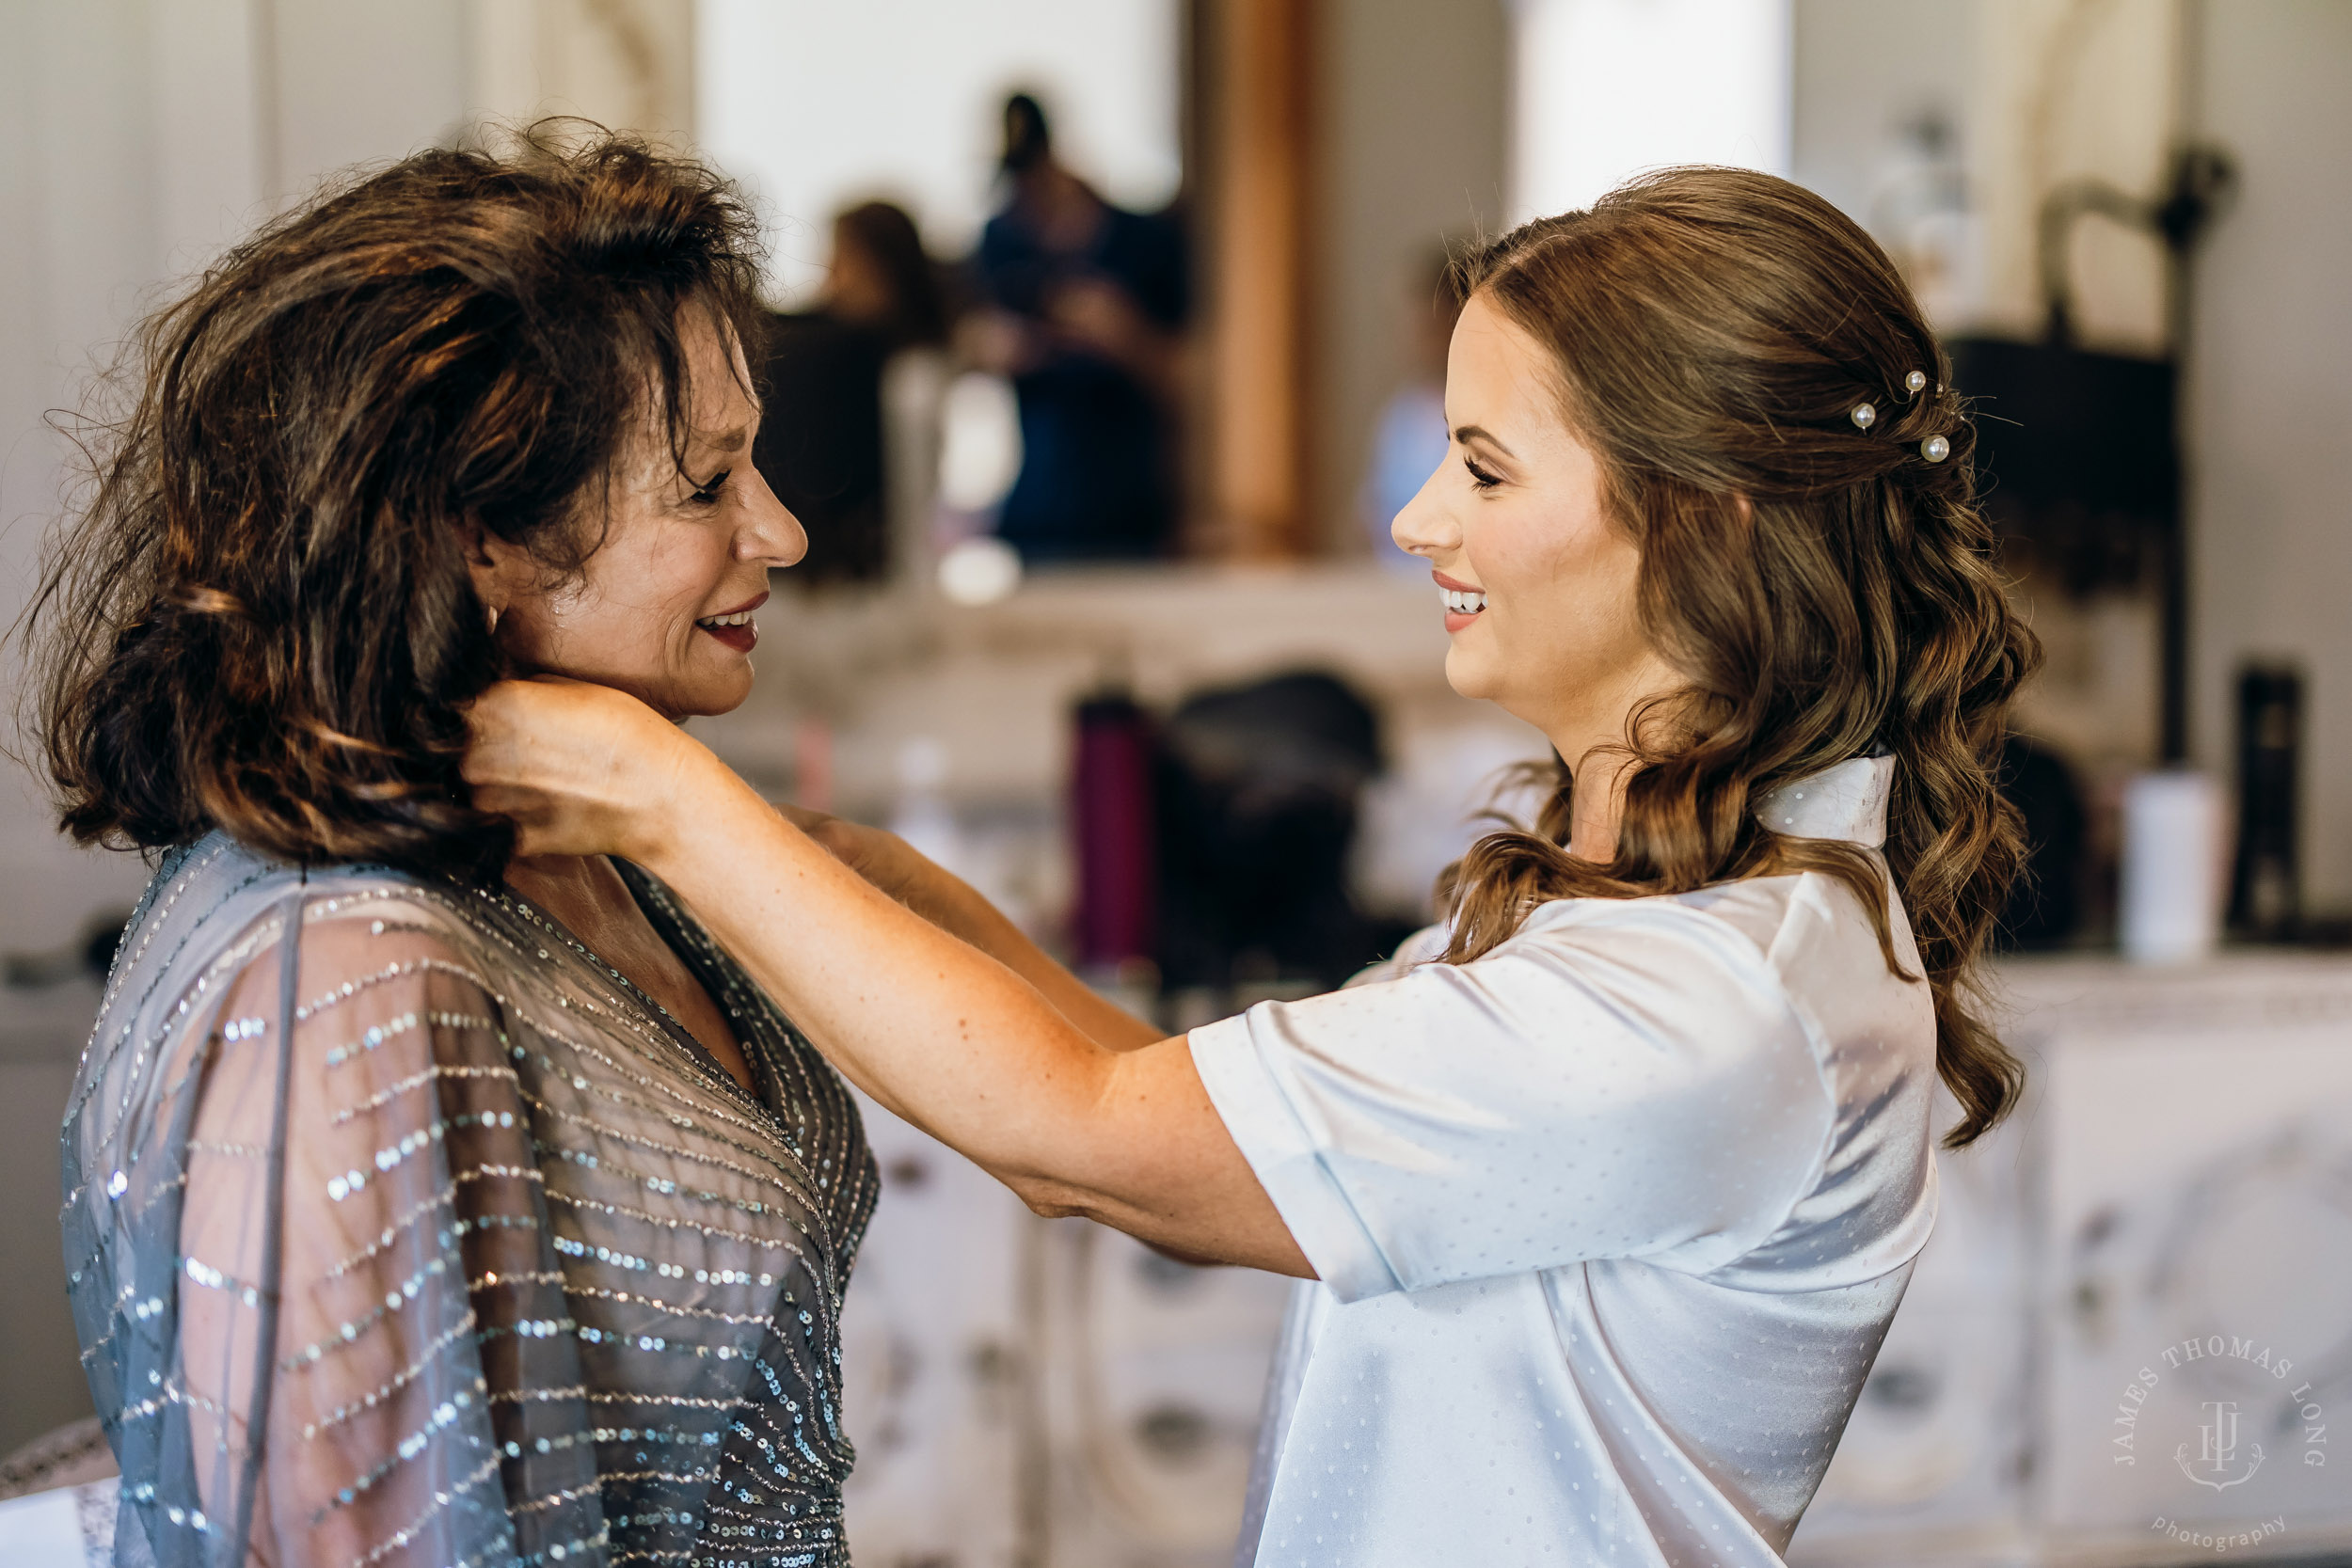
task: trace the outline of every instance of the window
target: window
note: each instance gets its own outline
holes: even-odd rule
[[[1685,163],[1728,164],[1788,174],[1791,133],[1791,0],[1518,0],[1514,8],[1516,63],[1511,184],[1513,222],[1583,206],[1641,168]]]

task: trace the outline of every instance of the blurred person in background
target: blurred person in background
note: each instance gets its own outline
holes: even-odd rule
[[[833,225],[833,251],[823,293],[813,310],[771,316],[764,378],[765,409],[753,460],[777,497],[803,523],[810,543],[794,579],[811,584],[877,581],[888,575],[912,534],[901,515],[923,504],[928,487],[894,448],[921,439],[922,408],[898,421],[893,411],[937,402],[940,356],[949,327],[946,291],[911,216],[897,204],[871,200],[839,213]]]
[[[988,223],[968,267],[976,308],[959,336],[970,362],[1010,378],[1017,394],[1024,455],[1020,472],[1000,509],[997,532],[1030,562],[1152,557],[1168,547],[1177,514],[1172,437],[1189,294],[1184,237],[1169,216],[1131,213],[1109,203],[1055,158],[1047,115],[1036,97],[1019,92],[1004,105],[1002,166],[1010,199]]]
[[[500,676],[535,672],[623,689],[676,722],[742,703],[769,573],[800,558],[803,536],[748,459],[758,415],[739,341],[758,331],[756,227],[735,190],[708,169],[623,138],[417,154],[271,221],[143,326],[127,370],[138,402],[107,434],[91,499],[55,550],[36,615],[47,760],[74,838],[142,848],[156,859],[63,1117],[64,1243],[87,1380],[121,1474],[113,1560],[135,1565],[550,1563],[643,1560],[846,1565],[837,1323],[879,1180],[849,1088],[659,881],[605,857],[516,855],[512,823],[472,808],[458,774],[467,705]]]
[[[1446,358],[1461,302],[1449,276],[1454,261],[1443,245],[1433,247],[1414,272],[1402,296],[1398,319],[1407,375],[1383,406],[1376,422],[1358,505],[1375,556],[1383,564],[1419,575],[1426,567],[1394,542],[1391,526],[1443,458],[1450,441],[1443,403]]]
[[[623,852],[675,885],[841,1069],[890,1109],[975,1160],[1042,1213],[1088,1215],[1177,1254],[1299,1276],[1270,1387],[1238,1560],[1263,1568],[1422,1568],[1430,1563],[1778,1564],[1830,1462],[1936,1218],[1935,1096],[1940,1079],[1960,1107],[1944,1147],[1969,1145],[2017,1103],[2023,1073],[1978,999],[1977,970],[2025,848],[1994,774],[2010,704],[2040,656],[1997,572],[1973,472],[1974,429],[1944,350],[1883,249],[1829,202],[1781,178],[1725,167],[1650,173],[1582,210],[1526,224],[1467,261],[1445,389],[1449,452],[1392,525],[1397,543],[1429,563],[1451,686],[1542,729],[1557,755],[1534,825],[1483,837],[1443,879],[1449,915],[1334,993],[1272,1003],[1169,1038],[1098,996],[970,889],[886,833],[775,809],[661,715],[596,685],[509,681],[477,703],[467,778],[543,850]]]

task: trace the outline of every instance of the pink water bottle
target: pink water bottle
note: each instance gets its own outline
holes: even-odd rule
[[[1074,750],[1071,804],[1076,879],[1073,930],[1073,956],[1082,970],[1114,971],[1156,954],[1156,832],[1152,790],[1154,742],[1151,716],[1125,692],[1101,692],[1080,702],[1073,712]]]

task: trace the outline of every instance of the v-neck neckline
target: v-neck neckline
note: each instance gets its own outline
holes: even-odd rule
[[[747,1088],[669,1009],[579,937],[558,916],[501,878],[494,895],[520,908],[532,919],[541,923],[607,976],[615,981],[652,1021],[723,1089],[744,1099],[772,1120],[781,1114],[755,1086]],[[696,984],[708,988],[692,955],[681,950],[677,938],[683,934],[669,927],[656,910],[649,908],[618,857],[607,857],[633,905],[663,944],[684,964]],[[754,1064],[741,1029],[737,1030],[737,1044],[756,1085],[765,1077]],[[742,1021],[755,1033],[757,1021]],[[713,1007],[722,1006],[713,996]]]

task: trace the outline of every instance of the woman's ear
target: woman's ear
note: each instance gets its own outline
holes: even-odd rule
[[[490,629],[494,632],[502,614],[518,598],[527,594],[537,579],[538,566],[526,550],[492,535],[476,521],[469,519],[460,527],[459,544],[477,596],[487,611]]]

